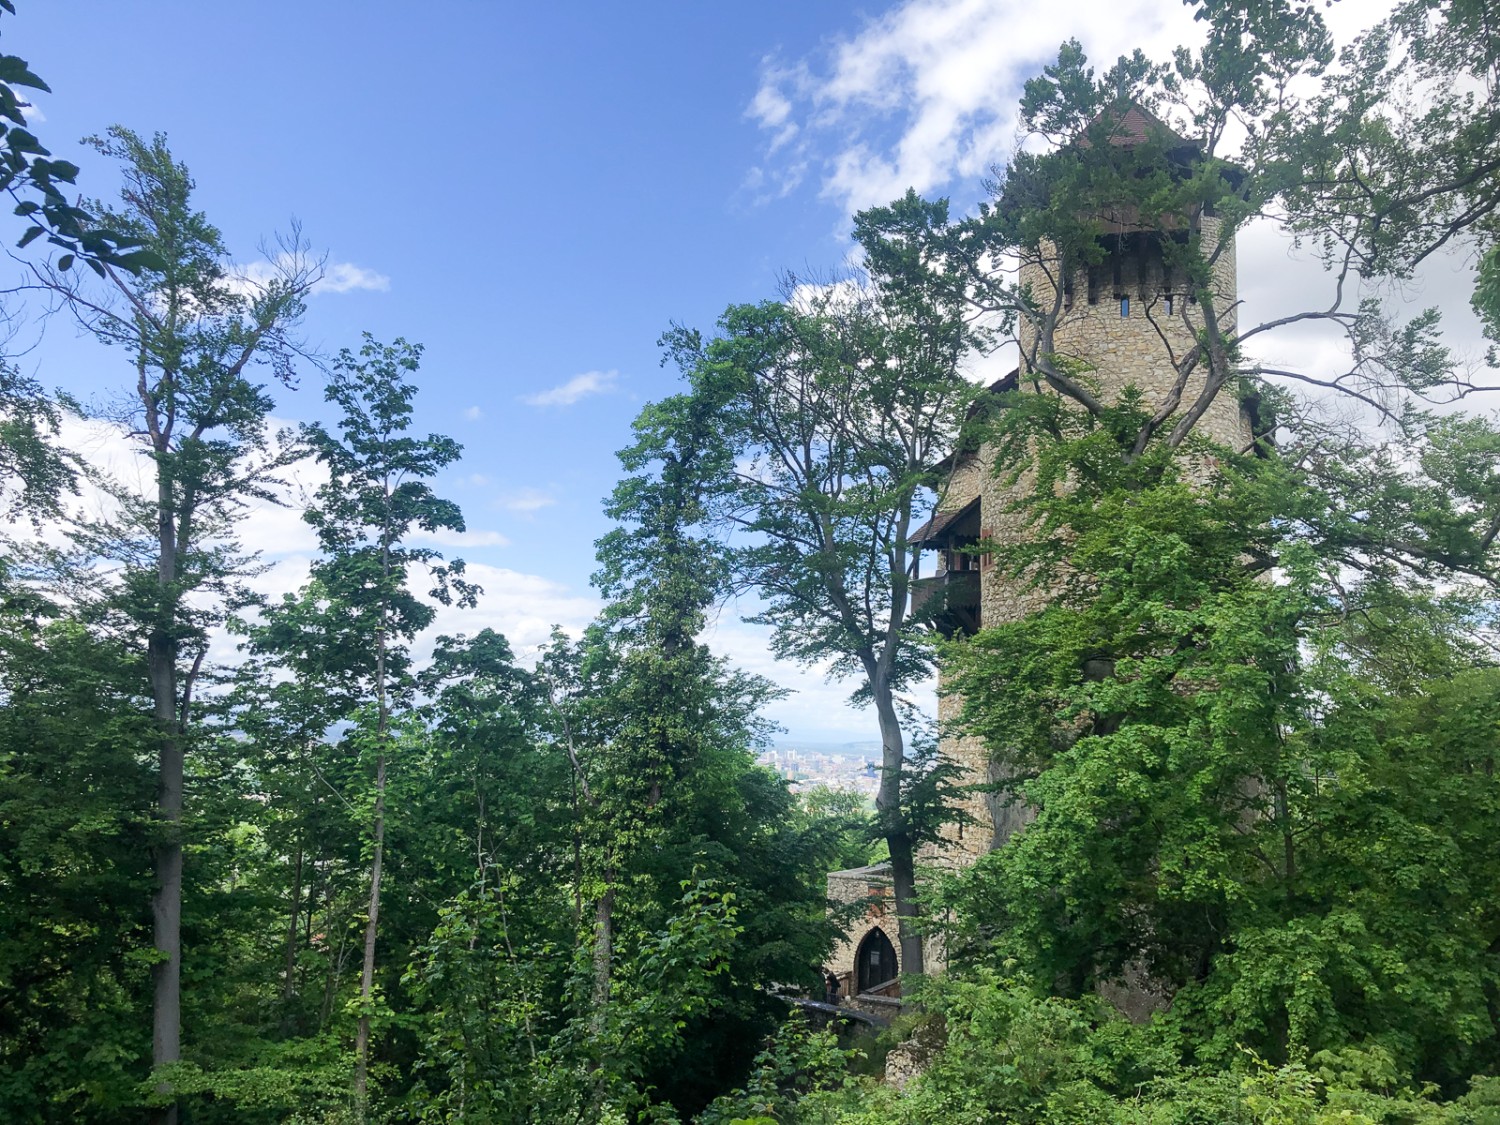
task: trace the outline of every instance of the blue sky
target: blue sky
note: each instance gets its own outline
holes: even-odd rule
[[[324,0],[255,4],[20,0],[18,16],[0,22],[6,51],[26,57],[55,93],[39,97],[37,130],[56,153],[78,159],[88,195],[113,191],[113,172],[73,143],[118,121],[144,133],[160,129],[196,176],[199,204],[221,228],[237,261],[253,262],[260,242],[296,219],[345,289],[313,298],[304,335],[326,352],[357,343],[361,330],[425,343],[418,424],[464,442],[466,459],[441,484],[464,507],[472,534],[454,549],[477,567],[489,594],[479,612],[442,621],[447,630],[499,627],[524,651],[554,621],[576,628],[592,613],[592,544],[607,528],[598,510],[640,405],[674,391],[675,375],[659,367],[655,339],[673,320],[707,328],[727,303],[773,296],[781,270],[828,269],[845,259],[848,214],[913,186],[972,208],[988,166],[1011,151],[1018,88],[1072,34],[1102,63],[1137,44],[1158,55],[1195,32],[1188,14],[1170,0],[1085,0],[1049,9],[1012,0],[910,0],[862,5],[800,2],[507,4],[437,0],[426,5]],[[847,687],[825,687],[817,673],[776,666],[730,607],[715,633],[721,650],[801,691],[776,711],[794,738],[870,739],[874,721],[841,705]],[[45,381],[85,395],[113,393],[128,377],[117,361],[55,318],[24,363]],[[251,531],[282,566],[270,589],[295,586],[310,547],[292,519],[266,512]],[[324,416],[315,372],[297,392],[279,394],[277,416],[296,421]]]

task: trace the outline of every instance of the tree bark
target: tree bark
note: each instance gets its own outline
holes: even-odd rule
[[[294,868],[294,878],[291,894],[291,902],[286,940],[284,977],[282,993],[283,1004],[287,1008],[283,1016],[284,1022],[290,1023],[290,1004],[295,993],[295,979],[297,960],[297,940],[302,891],[304,853],[300,838]]]
[[[383,858],[384,816],[384,797],[386,778],[386,755],[382,752],[378,757],[373,835],[374,842],[371,869],[371,886],[364,945],[360,998],[362,1010],[358,1025],[356,1043],[356,1064],[354,1086],[356,1107],[360,1120],[364,1120],[368,1097],[368,1063],[371,1023],[369,1008],[372,1002]]]
[[[594,930],[592,1004],[594,1012],[593,1020],[596,1031],[602,1031],[604,1011],[609,1001],[612,981],[613,932],[612,925],[612,913],[616,890],[612,881],[612,875],[608,875],[609,884],[596,903]]]
[[[604,1063],[606,1020],[612,985],[613,953],[613,908],[616,892],[614,881],[614,870],[605,871],[605,889],[596,902],[592,966],[593,974],[590,1026],[598,1053],[593,1062],[595,1080],[594,1105],[596,1113],[601,1109],[606,1093],[607,1070]]]
[[[160,733],[157,810],[162,835],[153,852],[156,886],[152,901],[153,945],[159,959],[153,967],[153,1068],[157,1068],[181,1061],[181,919],[183,860],[181,831],[184,802],[185,755],[181,737],[177,676],[178,643],[176,637],[177,600],[174,591],[177,575],[178,539],[171,482],[158,462],[158,550],[157,565],[158,595],[157,616],[147,639],[147,673],[153,699],[153,714]],[[178,1111],[175,1102],[159,1108],[153,1115],[157,1125],[177,1125]],[[162,1082],[157,1093],[170,1094],[171,1086]]]
[[[915,865],[915,853],[900,802],[900,784],[904,766],[904,741],[889,682],[877,672],[870,680],[882,741],[882,772],[876,798],[877,814],[889,849],[892,874],[892,886],[898,921],[901,973],[924,973],[924,955],[922,938],[914,926],[917,915]]]
[[[377,737],[379,748],[377,767],[369,909],[365,937],[361,981],[361,1014],[357,1028],[354,1091],[357,1115],[362,1122],[365,1118],[368,1101],[368,1067],[375,963],[382,875],[389,705],[386,680],[387,656],[388,591],[391,573],[390,545],[388,539],[390,526],[389,505],[391,493],[388,481],[386,487],[387,517],[381,540],[382,596],[376,634],[376,659],[375,684],[377,699]]]

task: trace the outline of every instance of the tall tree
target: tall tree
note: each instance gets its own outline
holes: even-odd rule
[[[366,1113],[387,813],[387,767],[393,747],[393,710],[409,702],[413,685],[408,643],[434,619],[433,603],[472,605],[480,590],[465,580],[462,560],[444,563],[438,551],[409,544],[413,534],[465,529],[460,509],[431,490],[430,479],[460,456],[461,447],[448,436],[409,436],[421,348],[401,340],[383,346],[367,334],[359,352],[341,351],[331,371],[324,397],[341,409],[337,435],[318,425],[308,426],[304,436],[329,476],[304,516],[318,534],[323,554],[312,566],[310,585],[269,612],[257,644],[282,654],[297,672],[331,693],[344,717],[357,721],[350,741],[373,761],[368,902],[362,960],[354,1085],[357,1111]],[[427,601],[408,587],[416,567],[423,568],[433,583]]]
[[[221,600],[252,563],[234,540],[234,521],[251,499],[274,499],[277,471],[298,454],[292,444],[266,427],[272,400],[256,377],[263,367],[283,383],[291,379],[299,348],[289,334],[318,275],[316,265],[295,253],[280,259],[277,276],[264,285],[243,285],[231,277],[220,232],[192,205],[193,181],[184,165],[174,160],[162,135],[147,140],[117,125],[95,147],[122,164],[125,183],[119,206],[94,205],[102,222],[140,244],[152,257],[134,275],[101,263],[102,283],[86,287],[62,267],[33,267],[41,285],[58,295],[99,342],[122,349],[134,367],[130,397],[110,419],[127,425],[153,469],[150,495],[115,489],[122,515],[112,528],[79,530],[82,547],[122,567],[117,602],[143,640],[152,710],[159,736],[157,814],[159,825],[153,845],[156,886],[152,904],[155,949],[153,1062],[164,1067],[181,1059],[181,939],[185,757],[192,737],[193,697]],[[175,1122],[177,1109],[166,1089],[161,1120]]]
[[[668,404],[683,427],[695,419],[722,444],[703,488],[701,520],[726,538],[723,560],[737,586],[754,591],[765,607],[753,620],[771,625],[775,652],[857,680],[856,699],[874,707],[882,744],[882,774],[876,802],[880,832],[889,845],[905,972],[923,970],[922,942],[916,927],[915,856],[932,824],[915,822],[901,801],[912,752],[900,695],[931,668],[924,627],[909,598],[918,558],[908,541],[944,484],[943,462],[963,440],[977,389],[965,376],[965,363],[987,336],[971,315],[962,278],[944,271],[963,251],[949,231],[946,202],[926,203],[912,194],[890,207],[865,212],[856,218],[856,233],[868,263],[865,277],[827,286],[790,285],[785,301],[727,309],[712,340],[681,327],[668,334],[665,347],[690,384],[682,405]],[[657,454],[664,480],[675,465]]]

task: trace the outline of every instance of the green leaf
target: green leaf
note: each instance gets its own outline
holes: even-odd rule
[[[51,93],[50,87],[41,79],[31,72],[27,63],[16,56],[0,55],[0,82],[37,89]]]

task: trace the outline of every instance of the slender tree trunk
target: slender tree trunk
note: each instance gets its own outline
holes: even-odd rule
[[[1294,897],[1297,872],[1293,826],[1290,819],[1288,793],[1285,782],[1279,779],[1274,786],[1274,809],[1282,832],[1285,893],[1289,901]]]
[[[362,1012],[358,1025],[356,1045],[355,1098],[360,1120],[364,1119],[368,1096],[368,1063],[371,1023],[369,1008],[372,1002],[383,858],[384,818],[384,796],[386,777],[386,755],[382,752],[378,757],[371,871],[371,886],[364,945],[360,992]]]
[[[612,986],[613,954],[613,909],[616,892],[613,868],[605,872],[606,887],[596,903],[594,926],[592,967],[593,971],[591,1029],[599,1054],[594,1061],[595,1081],[594,1099],[596,1111],[601,1108],[606,1092],[607,1071],[604,1065],[605,1035],[607,1028],[607,1013]]]
[[[914,924],[917,914],[916,899],[915,852],[900,801],[900,785],[904,764],[904,741],[889,682],[877,672],[870,679],[882,740],[882,774],[876,797],[877,815],[889,849],[900,945],[900,971],[919,975],[924,972],[923,941]]]
[[[153,968],[153,1067],[177,1063],[181,1057],[181,918],[183,867],[182,828],[185,765],[179,718],[175,591],[178,543],[171,483],[158,463],[158,556],[157,560],[158,596],[157,617],[147,641],[147,672],[153,699],[153,713],[160,735],[157,811],[162,833],[154,852],[156,886],[152,901],[153,945],[159,959]],[[175,1102],[155,1111],[156,1125],[177,1125],[178,1113]],[[163,1083],[158,1092],[168,1094],[171,1086]]]
[[[320,1009],[318,1029],[320,1033],[327,1030],[343,967],[345,962],[346,926],[340,923],[340,936],[338,945],[336,950],[330,947],[330,953],[323,998]],[[331,882],[326,907],[328,919],[334,918],[334,893]]]
[[[376,635],[376,655],[377,735],[379,750],[377,765],[369,907],[365,937],[361,982],[361,1011],[356,1040],[355,1100],[359,1119],[364,1121],[368,1100],[368,1065],[371,1023],[370,1008],[372,1003],[382,874],[387,764],[387,737],[389,725],[389,705],[386,682],[388,601],[383,592]],[[391,571],[389,543],[385,541],[383,532],[381,549],[382,571],[382,591],[388,590]],[[387,486],[387,501],[391,494]]]
[[[572,847],[574,904],[574,923],[575,933],[581,925],[582,911],[583,871],[581,848],[581,829],[579,821],[578,790],[578,779],[575,771],[571,776]]]
[[[154,862],[157,887],[152,901],[153,945],[160,959],[153,968],[153,1066],[159,1067],[180,1061],[181,961],[181,913],[183,870],[183,853],[181,836],[184,784],[184,755],[180,737],[164,731],[159,757],[158,812],[166,837],[156,846]],[[175,700],[167,696],[165,709],[161,704],[165,693],[157,689],[156,716],[169,731],[175,724]],[[160,1125],[176,1125],[178,1118],[176,1104],[159,1109],[155,1118]],[[167,680],[174,680],[171,657],[159,658],[153,650],[151,664],[165,663],[168,667]],[[170,647],[170,641],[161,646],[153,643],[151,648]]]
[[[302,890],[304,853],[300,835],[294,867],[294,878],[291,893],[291,902],[286,940],[284,977],[282,995],[284,1005],[289,1006],[296,992],[297,942]]]
[[[612,880],[613,876],[611,872],[605,876],[609,884],[596,903],[593,948],[593,985],[592,994],[593,1020],[596,1031],[602,1031],[605,1011],[609,1001],[612,982],[613,948],[613,929],[612,916],[616,890]]]

